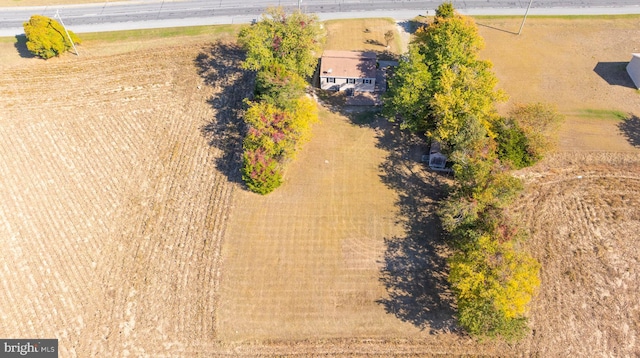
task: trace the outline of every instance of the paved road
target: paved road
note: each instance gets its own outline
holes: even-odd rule
[[[238,23],[247,23],[258,17],[268,6],[279,5],[292,9],[297,8],[298,0],[146,0],[111,2],[107,0],[103,3],[77,5],[38,7],[12,7],[0,8],[0,36],[12,36],[23,33],[22,23],[35,13],[52,17],[58,9],[66,25],[76,32],[110,31],[127,29]],[[432,11],[443,1],[399,0],[302,0],[302,9],[307,12],[318,13],[322,19],[366,17],[392,17],[400,19],[410,18],[426,11]],[[640,6],[637,0],[533,0],[531,14],[603,14],[640,13]],[[472,14],[523,14],[529,0],[460,0],[454,1],[454,5],[461,13]]]

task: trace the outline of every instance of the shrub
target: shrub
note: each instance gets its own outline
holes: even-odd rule
[[[528,150],[529,146],[529,140],[523,131],[513,119],[506,119],[495,124],[494,130],[497,135],[496,140],[498,144],[498,155],[501,161],[508,163],[514,168],[518,169],[532,165],[539,159],[531,156]]]
[[[35,55],[45,59],[57,56],[71,49],[73,45],[69,40],[62,25],[53,19],[39,15],[33,15],[29,20],[23,24],[24,29],[27,40],[26,46],[29,51]],[[69,35],[75,44],[80,43],[80,39],[73,32],[69,31]]]
[[[258,148],[251,150],[245,150],[243,157],[242,177],[247,186],[252,191],[264,195],[270,193],[282,184],[282,174],[278,161],[269,156],[263,148]]]
[[[509,117],[496,124],[495,129],[498,134],[497,138],[500,158],[508,162],[517,169],[533,165],[554,148],[552,139],[555,135],[559,125],[563,121],[563,117],[552,106],[540,103],[534,103],[525,105],[518,105],[509,113]]]

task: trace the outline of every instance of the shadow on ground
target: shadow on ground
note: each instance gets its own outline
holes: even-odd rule
[[[35,56],[28,50],[26,45],[27,41],[27,37],[23,34],[21,35],[16,35],[15,37],[16,41],[14,45],[20,57],[25,58],[34,58]]]
[[[216,94],[209,101],[216,113],[214,118],[207,124],[201,128],[202,133],[208,140],[210,145],[222,150],[222,156],[216,160],[216,167],[233,182],[242,183],[240,171],[242,148],[242,140],[245,127],[240,115],[243,108],[243,102],[245,98],[251,98],[253,94],[255,76],[253,72],[242,69],[240,65],[244,59],[245,53],[240,47],[232,43],[217,42],[207,47],[203,48],[201,53],[196,57],[195,62],[199,73],[206,85],[213,87]]]
[[[516,32],[504,29],[489,25],[480,23],[477,23],[478,26],[480,26],[494,30],[503,32],[515,35],[518,35],[518,32]]]
[[[440,222],[436,212],[438,203],[445,195],[447,178],[440,174],[429,171],[421,162],[421,156],[429,151],[424,139],[401,130],[397,124],[388,123],[385,119],[379,119],[384,125],[377,127],[380,131],[379,146],[389,153],[385,161],[381,166],[383,182],[398,192],[401,223],[405,226],[406,236],[385,239],[386,247],[381,277],[389,296],[378,301],[387,312],[422,329],[432,332],[450,332],[456,329],[454,316],[453,301],[447,280],[448,269],[446,262],[447,247],[444,241]]]
[[[618,124],[618,127],[622,133],[629,143],[635,147],[640,148],[640,117],[633,115]]]
[[[390,123],[373,108],[356,110],[345,108],[341,113],[351,119],[354,124],[374,128],[378,134],[378,147],[385,150],[389,155],[381,165],[381,179],[389,187],[397,191],[400,222],[405,228],[406,236],[385,238],[385,252],[380,273],[380,280],[388,291],[388,296],[377,301],[390,314],[423,330],[427,330],[431,333],[456,331],[457,327],[454,316],[453,299],[447,280],[448,268],[446,263],[447,247],[443,239],[441,224],[436,213],[438,203],[446,194],[447,184],[451,179],[429,170],[421,163],[422,155],[429,152],[425,139],[401,130],[397,123]]]
[[[606,81],[609,85],[613,85],[626,87],[635,89],[634,83],[629,76],[626,70],[627,62],[598,62],[593,71]]]

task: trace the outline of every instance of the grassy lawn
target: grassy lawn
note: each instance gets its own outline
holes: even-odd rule
[[[362,19],[334,20],[326,21],[325,25],[327,32],[327,38],[324,49],[333,50],[375,51],[380,55],[385,54],[392,56],[401,52],[400,38],[394,20],[386,18],[380,19]],[[387,47],[384,35],[389,30],[394,31],[394,37]]]

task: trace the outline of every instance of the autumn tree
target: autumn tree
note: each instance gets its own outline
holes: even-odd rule
[[[321,49],[322,29],[316,15],[303,13],[298,11],[288,15],[282,7],[268,9],[258,22],[241,30],[238,40],[247,52],[247,57],[244,63],[246,69],[259,71],[277,64],[304,78],[311,76],[317,64],[317,57]]]
[[[484,44],[472,19],[456,14],[448,9],[452,4],[446,3],[441,5],[436,13],[436,21],[429,26],[419,29],[410,47],[408,55],[401,60],[397,70],[389,81],[389,92],[384,96],[385,113],[389,116],[399,116],[407,128],[427,135],[446,144],[456,146],[456,137],[460,129],[464,127],[469,116],[477,118],[487,131],[491,134],[491,124],[497,117],[494,107],[494,102],[505,99],[504,93],[494,90],[497,80],[491,70],[491,64],[487,61],[479,60],[477,54]]]
[[[259,22],[241,30],[239,40],[247,52],[246,60],[243,64],[244,68],[257,71],[256,80],[255,99],[247,102],[248,108],[244,115],[247,131],[243,144],[244,153],[243,158],[242,177],[250,190],[264,195],[269,193],[281,185],[285,164],[292,158],[300,147],[310,136],[311,125],[319,119],[315,102],[305,95],[307,83],[304,79],[312,74],[317,62],[316,55],[320,49],[320,25],[316,16],[300,13],[286,14],[282,8],[270,8]]]
[[[435,20],[439,21],[443,19],[450,18],[455,16],[455,9],[452,3],[453,2],[444,2],[436,9]]]
[[[57,56],[72,49],[74,44],[81,43],[77,35],[70,31],[68,32],[73,42],[72,44],[66,34],[65,30],[61,24],[55,20],[41,15],[33,15],[23,26],[27,40],[26,46],[31,53],[42,58],[46,59]]]
[[[389,82],[389,90],[384,99],[384,113],[392,118],[400,118],[403,126],[439,142],[447,149],[452,162],[455,180],[447,199],[442,202],[439,214],[442,224],[454,253],[449,260],[450,269],[449,280],[457,301],[459,324],[472,334],[493,337],[498,335],[508,338],[519,338],[526,333],[528,308],[539,284],[539,263],[519,248],[519,243],[526,238],[526,233],[513,223],[504,210],[516,199],[523,187],[522,182],[509,173],[509,167],[500,161],[500,126],[503,122],[496,110],[495,103],[507,99],[502,91],[496,90],[497,80],[491,69],[492,63],[478,59],[478,53],[484,44],[472,19],[457,14],[449,1],[437,8],[435,22],[418,30],[407,55],[402,60]],[[517,113],[526,123],[531,123],[528,110]]]

